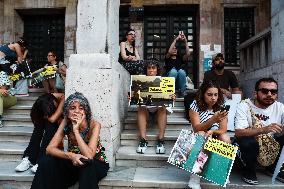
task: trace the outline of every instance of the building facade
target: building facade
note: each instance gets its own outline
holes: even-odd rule
[[[237,73],[239,72],[240,58],[239,51],[235,48],[246,40],[262,31],[270,26],[270,2],[262,0],[165,0],[120,0],[120,20],[119,24],[120,40],[123,36],[126,29],[130,27],[135,29],[137,33],[137,46],[141,57],[148,58],[157,58],[163,61],[166,51],[175,36],[177,36],[179,31],[184,31],[188,40],[188,45],[192,53],[189,63],[189,75],[194,81],[196,88],[202,81],[204,71],[210,69],[211,59],[211,55],[216,52],[225,52],[226,66]],[[30,0],[19,1],[15,0],[10,1],[0,0],[0,44],[15,41],[22,35],[30,41],[30,56],[35,62],[40,64],[46,60],[46,52],[51,49],[57,51],[59,58],[68,64],[69,55],[77,52],[76,51],[77,0],[51,0],[47,1],[41,0],[34,1]],[[181,47],[181,51],[185,50]],[[119,43],[117,47],[119,50]]]

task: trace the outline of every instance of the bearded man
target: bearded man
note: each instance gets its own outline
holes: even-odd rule
[[[262,78],[256,82],[255,87],[254,96],[254,100],[247,99],[238,104],[235,116],[235,131],[236,141],[239,146],[241,154],[241,159],[244,165],[243,170],[242,180],[249,184],[254,185],[258,184],[255,167],[257,162],[257,156],[259,152],[259,145],[255,138],[257,136],[261,134],[272,134],[275,139],[280,145],[280,150],[282,149],[284,142],[284,131],[283,127],[284,121],[284,105],[281,103],[276,101],[278,93],[278,83],[272,78]],[[255,115],[262,123],[262,127],[258,128],[252,127],[253,121],[252,122],[251,110]],[[272,174],[278,161],[279,154],[275,161],[271,166],[265,167],[266,173]],[[284,182],[284,171],[283,166],[277,177],[278,181]]]
[[[232,71],[226,70],[224,68],[225,64],[224,62],[224,58],[222,53],[219,53],[212,56],[212,66],[211,70],[205,72],[204,74],[204,78],[203,82],[213,81],[215,83],[219,84],[220,87],[225,97],[231,99],[232,93],[235,94],[241,94],[241,93],[237,79],[235,75]]]

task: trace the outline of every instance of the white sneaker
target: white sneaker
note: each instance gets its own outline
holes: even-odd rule
[[[38,164],[34,165],[31,169],[32,172],[35,173],[36,173],[38,166]]]
[[[29,162],[28,157],[24,157],[26,158],[23,158],[21,162],[15,169],[15,171],[20,172],[22,172],[28,170],[32,165],[30,161]]]
[[[147,149],[148,142],[147,142],[143,137],[140,141],[136,151],[137,153],[144,154]]]
[[[200,177],[194,174],[191,174],[190,179],[188,185],[191,189],[201,189],[200,182]]]
[[[165,154],[166,148],[165,150],[164,141],[162,140],[158,140],[156,148],[156,154]]]

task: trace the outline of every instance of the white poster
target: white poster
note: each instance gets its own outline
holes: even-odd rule
[[[230,131],[234,131],[234,118],[236,111],[237,106],[238,104],[241,100],[241,94],[232,94],[232,99],[226,99],[225,101],[225,105],[230,105],[230,109],[228,115],[228,130]]]

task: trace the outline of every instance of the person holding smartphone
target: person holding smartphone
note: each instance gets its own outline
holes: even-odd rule
[[[188,66],[187,65],[188,59],[189,61],[190,52],[185,34],[181,30],[179,34],[175,39],[174,39],[167,52],[165,59],[165,66],[166,72],[168,77],[175,77],[176,81],[176,89],[180,96],[183,97],[186,89],[186,79]],[[180,41],[184,42],[185,48],[185,55],[181,56],[179,51],[177,48],[176,44],[179,40]]]
[[[219,86],[211,81],[203,82],[198,91],[195,99],[190,106],[189,111],[189,115],[193,130],[197,133],[202,134],[206,134],[207,136],[212,135],[213,137],[225,142],[231,143],[229,135],[227,133],[228,113],[225,109],[221,110],[223,106],[224,102],[224,98],[221,90]],[[200,189],[200,179],[197,175],[192,175],[189,182],[189,187],[196,189]]]

